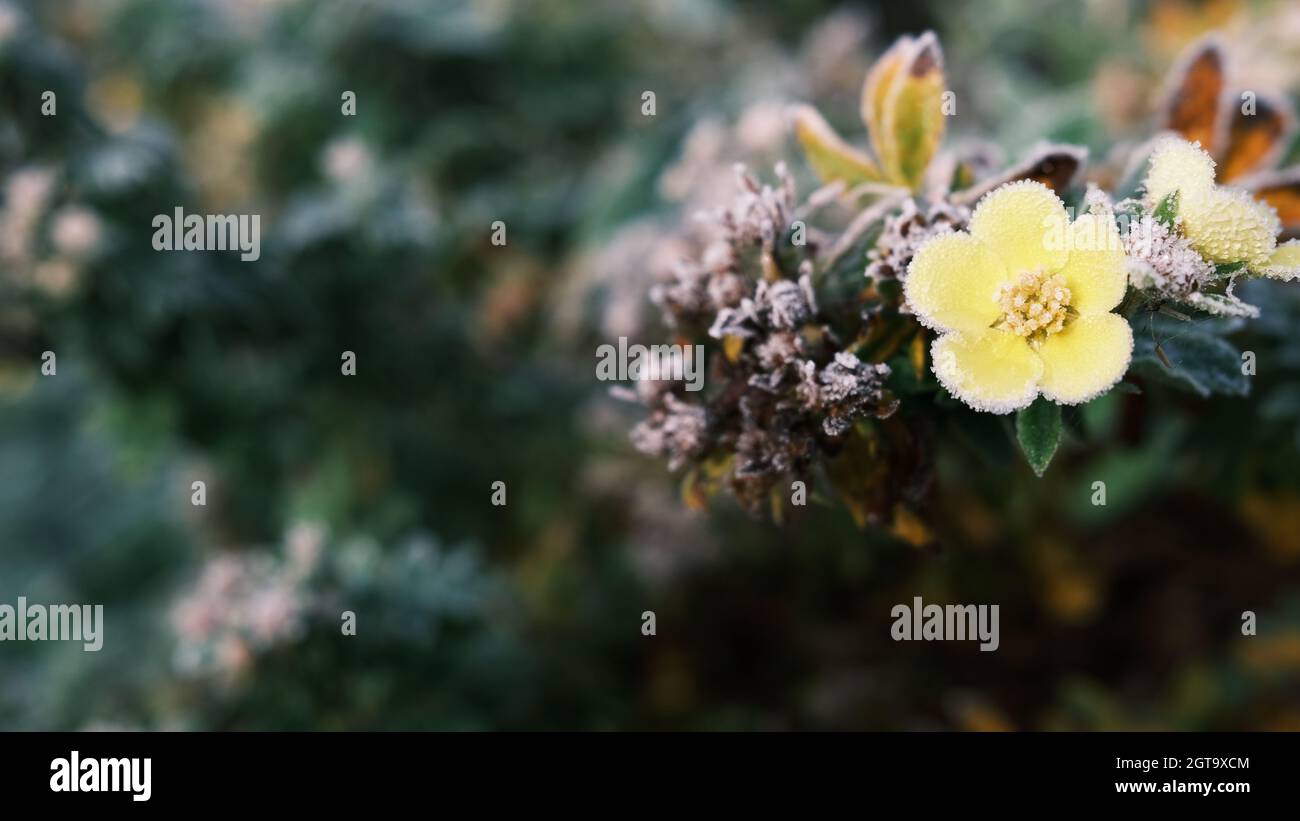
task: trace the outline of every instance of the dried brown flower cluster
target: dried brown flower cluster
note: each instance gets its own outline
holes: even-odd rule
[[[640,452],[668,458],[671,469],[698,468],[699,480],[728,485],[745,508],[756,514],[765,509],[774,493],[789,489],[783,482],[804,478],[817,455],[832,452],[858,419],[890,416],[897,404],[884,385],[890,371],[887,365],[862,362],[821,319],[813,285],[815,244],[793,242],[789,227],[800,212],[793,181],[782,165],[777,167],[778,185],[766,186],[741,169],[735,202],[704,218],[716,237],[697,259],[681,261],[668,281],[653,288],[651,298],[661,310],[665,325],[698,344],[705,331],[721,348],[713,352],[708,390],[693,395],[667,383],[640,383],[638,398],[651,409],[649,417],[634,428],[631,439]]]
[[[886,220],[883,231],[875,246],[868,253],[867,275],[875,280],[890,279],[905,280],[908,265],[918,249],[935,236],[948,232],[965,229],[970,217],[970,210],[963,206],[942,201],[930,204],[924,208],[909,198],[903,203],[899,212]]]

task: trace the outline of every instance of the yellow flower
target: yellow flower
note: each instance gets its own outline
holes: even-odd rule
[[[1286,281],[1300,279],[1300,240],[1292,240],[1278,246],[1271,256],[1267,265],[1262,268],[1261,273],[1266,276]]]
[[[1127,371],[1134,344],[1128,321],[1113,313],[1127,287],[1124,254],[1113,215],[1087,214],[1070,223],[1062,203],[1051,190],[1038,182],[1022,181],[1005,185],[984,197],[971,218],[969,231],[940,235],[922,247],[911,262],[905,286],[906,300],[923,324],[940,332],[931,349],[934,373],[949,392],[977,410],[1004,414],[1030,405],[1039,394],[1062,405],[1086,402],[1112,388]]]
[[[1152,207],[1158,206],[1170,193],[1179,192],[1177,213],[1181,219],[1182,231],[1197,252],[1214,264],[1245,262],[1254,270],[1269,265],[1281,225],[1276,213],[1271,207],[1252,198],[1246,191],[1215,186],[1215,164],[1212,158],[1196,144],[1169,137],[1160,143],[1153,153],[1145,186]]]
[[[1181,198],[1189,199],[1198,194],[1207,192],[1215,187],[1215,161],[1195,143],[1175,138],[1168,138],[1161,141],[1152,153],[1150,166],[1145,183],[1146,193],[1154,206],[1175,191],[1181,191]]]

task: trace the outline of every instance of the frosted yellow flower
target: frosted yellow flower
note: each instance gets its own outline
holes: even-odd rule
[[[906,300],[923,324],[940,332],[931,349],[934,373],[949,392],[977,410],[1004,414],[1030,405],[1039,394],[1062,405],[1086,402],[1112,388],[1127,371],[1134,344],[1128,321],[1112,312],[1124,296],[1127,284],[1123,251],[1114,216],[1087,214],[1070,223],[1062,203],[1051,190],[1037,182],[1023,181],[1006,185],[984,196],[971,218],[969,231],[940,235],[922,247],[911,262],[905,286]]]
[[[1300,240],[1292,240],[1278,246],[1269,259],[1269,263],[1260,270],[1263,275],[1285,281],[1300,279]]]
[[[1178,212],[1183,233],[1196,251],[1209,261],[1220,264],[1246,262],[1253,271],[1269,265],[1281,225],[1276,213],[1271,207],[1254,199],[1245,191],[1215,185],[1215,162],[1198,144],[1171,137],[1161,142],[1152,154],[1151,164],[1145,184],[1150,203],[1154,208],[1171,193],[1179,191]]]

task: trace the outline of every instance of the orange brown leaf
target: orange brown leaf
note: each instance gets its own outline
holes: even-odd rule
[[[1234,109],[1225,150],[1218,167],[1219,182],[1228,182],[1242,177],[1252,172],[1273,167],[1289,144],[1294,130],[1294,116],[1285,100],[1260,97],[1255,100],[1254,114],[1244,114],[1240,107]]]
[[[1164,109],[1164,127],[1177,132],[1190,141],[1198,141],[1207,152],[1213,153],[1220,142],[1220,134],[1223,127],[1222,103],[1226,87],[1224,51],[1215,38],[1205,38],[1189,48],[1171,73],[1171,82]]]

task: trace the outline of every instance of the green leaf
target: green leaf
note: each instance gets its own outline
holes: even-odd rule
[[[1062,422],[1060,406],[1044,398],[1040,398],[1028,407],[1018,412],[1016,419],[1016,435],[1022,450],[1030,466],[1037,476],[1041,477],[1054,456],[1062,437]]]
[[[1155,339],[1145,334],[1137,334],[1133,359],[1133,368],[1158,380],[1206,398],[1213,394],[1247,396],[1250,388],[1250,378],[1242,372],[1242,359],[1236,348],[1222,338],[1198,331],[1186,330],[1176,334]]]
[[[1179,191],[1175,190],[1167,195],[1159,204],[1153,213],[1153,217],[1168,228],[1173,230],[1175,218],[1177,214],[1179,202]]]

